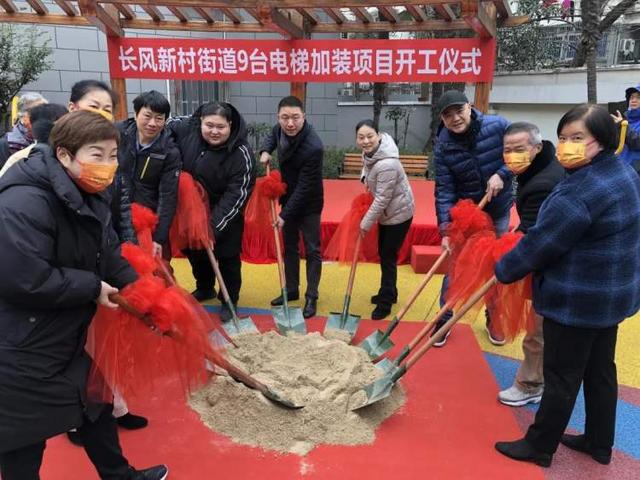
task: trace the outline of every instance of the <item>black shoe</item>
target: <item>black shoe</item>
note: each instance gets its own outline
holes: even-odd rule
[[[144,417],[136,415],[129,413],[115,419],[117,423],[120,427],[130,430],[135,430],[143,428],[148,425],[148,420]]]
[[[306,319],[312,317],[316,315],[317,303],[317,299],[307,297],[305,301],[305,304],[303,310],[303,317]]]
[[[373,295],[370,300],[372,304],[377,305],[379,304],[379,294],[375,294],[377,295]],[[397,296],[394,296],[393,301],[392,299],[392,304],[396,304],[397,302]]]
[[[515,460],[530,462],[545,468],[550,466],[552,461],[552,455],[550,454],[539,452],[532,447],[527,440],[523,438],[524,439],[508,442],[498,442],[494,445],[497,451],[506,456]]]
[[[279,306],[283,305],[284,300],[282,295],[281,295],[271,300],[271,305],[274,306]],[[299,292],[295,291],[297,292],[288,293],[287,296],[287,300],[290,301],[295,301],[299,299]]]
[[[605,449],[592,447],[585,437],[585,435],[577,435],[563,434],[560,441],[564,445],[570,449],[588,454],[597,462],[604,465],[608,465],[611,461],[611,449]]]
[[[191,294],[194,298],[196,301],[201,302],[209,300],[214,298],[216,294],[215,290],[213,289],[203,289],[197,288],[199,289],[194,290]]]
[[[374,320],[379,320],[383,319],[388,316],[391,312],[391,306],[387,304],[378,304],[371,314],[371,319]]]
[[[232,320],[233,316],[232,312],[227,303],[224,303],[221,308],[220,313],[220,318],[222,322],[228,322]],[[235,303],[233,308],[237,310],[237,306]]]
[[[77,430],[67,431],[67,436],[71,443],[75,445],[80,447],[84,446],[84,442],[82,437],[80,433]]]
[[[432,345],[435,347],[442,347],[446,344],[447,340],[451,333],[451,330],[449,329],[440,340],[439,340]],[[443,327],[446,322],[447,321],[439,321],[436,325],[432,332],[430,336],[432,337]]]
[[[142,470],[133,470],[129,476],[129,480],[164,480],[168,478],[169,470],[166,465],[158,465]]]

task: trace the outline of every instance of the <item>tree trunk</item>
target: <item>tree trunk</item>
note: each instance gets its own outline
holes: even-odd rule
[[[588,50],[586,54],[587,78],[587,99],[589,103],[597,104],[597,81],[596,64],[597,50],[594,45]]]
[[[376,128],[379,128],[379,123],[383,104],[386,102],[386,83],[374,83],[373,92],[373,122]]]

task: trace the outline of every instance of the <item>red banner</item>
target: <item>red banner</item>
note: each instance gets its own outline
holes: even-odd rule
[[[108,39],[110,74],[116,78],[133,78],[254,81],[313,82],[489,82],[493,79],[496,40],[475,38],[408,40],[262,40],[180,39],[140,38]]]

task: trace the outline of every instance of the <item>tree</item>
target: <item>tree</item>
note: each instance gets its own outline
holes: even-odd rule
[[[581,37],[572,66],[577,67],[583,66],[586,62],[587,72],[587,98],[590,103],[597,103],[597,75],[596,71],[597,49],[597,44],[605,31],[628,9],[636,3],[636,0],[622,0],[616,5],[608,11],[606,15],[602,16],[605,9],[611,0],[581,0],[581,7],[582,31]]]
[[[37,79],[41,73],[51,68],[52,63],[49,59],[51,52],[48,41],[43,44],[38,40],[38,33],[36,28],[30,28],[18,33],[11,25],[0,25],[0,128],[4,129],[7,127],[11,109],[11,101],[26,84]]]

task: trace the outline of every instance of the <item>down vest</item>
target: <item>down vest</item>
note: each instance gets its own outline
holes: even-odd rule
[[[504,189],[484,208],[495,221],[508,213],[513,203],[512,174],[505,165],[502,157],[503,145],[503,136],[509,122],[502,117],[494,115],[484,115],[477,110],[472,109],[472,120],[477,122],[478,130],[470,147],[464,145],[456,140],[449,130],[440,125],[434,151],[436,168],[436,185],[435,189],[437,218],[439,228],[442,234],[450,221],[450,209],[459,199],[471,199],[478,203],[484,195],[489,178],[496,173],[504,180]]]
[[[382,132],[379,148],[371,157],[363,154],[364,167],[363,171],[364,181],[368,189],[374,197],[373,202],[361,222],[361,230],[368,231],[376,221],[383,225],[396,225],[404,222],[413,217],[415,206],[412,190],[405,172],[399,159],[399,151],[390,135]]]

